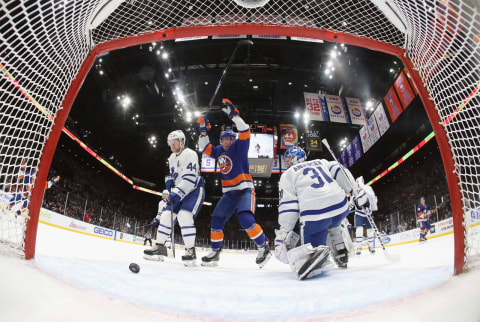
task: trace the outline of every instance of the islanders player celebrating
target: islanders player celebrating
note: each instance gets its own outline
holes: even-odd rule
[[[226,130],[221,133],[220,140],[221,145],[213,146],[209,141],[207,131],[211,126],[203,115],[196,121],[200,126],[199,149],[208,156],[217,159],[220,168],[223,194],[212,215],[211,228],[211,242],[212,252],[202,258],[202,266],[217,266],[219,259],[219,254],[222,247],[224,235],[223,231],[225,224],[232,216],[236,212],[240,224],[245,230],[250,238],[257,245],[258,251],[256,262],[261,269],[267,263],[271,256],[267,241],[262,229],[256,222],[254,217],[256,205],[253,181],[249,171],[248,153],[250,141],[250,128],[239,115],[238,111],[229,99],[222,99],[225,106],[222,110],[235,124],[239,132],[238,136],[231,130]]]

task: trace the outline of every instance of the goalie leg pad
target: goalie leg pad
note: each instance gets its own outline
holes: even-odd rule
[[[304,245],[297,247],[291,250],[287,254],[289,263],[293,273],[299,281],[308,278],[318,275],[322,273],[324,267],[328,265],[329,263],[328,259],[330,254],[330,250],[328,246],[318,246],[314,248],[309,243]]]
[[[337,226],[329,229],[329,235],[331,239],[331,253],[335,262],[339,268],[347,268],[348,258],[348,251],[345,245],[342,234],[341,227]]]

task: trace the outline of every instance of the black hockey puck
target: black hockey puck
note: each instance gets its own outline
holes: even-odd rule
[[[140,269],[139,265],[135,263],[131,263],[129,266],[130,271],[134,273],[139,273]]]

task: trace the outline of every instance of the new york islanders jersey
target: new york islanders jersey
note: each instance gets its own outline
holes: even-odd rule
[[[279,206],[279,223],[282,229],[292,230],[299,216],[300,222],[315,221],[333,217],[341,214],[348,210],[348,204],[345,190],[347,187],[344,182],[345,178],[343,174],[340,170],[337,162],[329,162],[325,160],[312,160],[293,165],[281,176],[279,186],[280,201]]]
[[[198,156],[196,152],[186,147],[179,155],[172,153],[168,160],[170,172],[170,176],[174,179],[175,187],[172,191],[179,195],[183,199],[186,195],[192,191],[202,182],[199,172]]]
[[[420,221],[424,221],[428,220],[428,215],[427,217],[428,210],[429,210],[427,205],[419,204],[417,207],[417,220]]]
[[[239,131],[237,140],[225,151],[222,145],[214,146],[209,142],[208,136],[200,137],[199,142],[199,146],[204,154],[213,158],[217,159],[218,164],[220,169],[222,185],[222,191],[226,192],[234,190],[241,190],[254,187],[252,178],[249,172],[248,152],[250,143],[250,131],[249,126],[239,117],[237,116],[232,119],[235,123]]]

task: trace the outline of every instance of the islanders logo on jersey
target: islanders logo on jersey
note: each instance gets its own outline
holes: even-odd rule
[[[218,163],[222,174],[227,174],[232,170],[233,164],[231,158],[226,155],[221,155],[218,159]]]
[[[336,105],[332,105],[331,108],[332,112],[337,115],[340,114],[341,114],[341,109],[340,107]]]
[[[352,109],[352,114],[356,117],[361,117],[362,114],[359,108],[355,107],[353,108]]]

